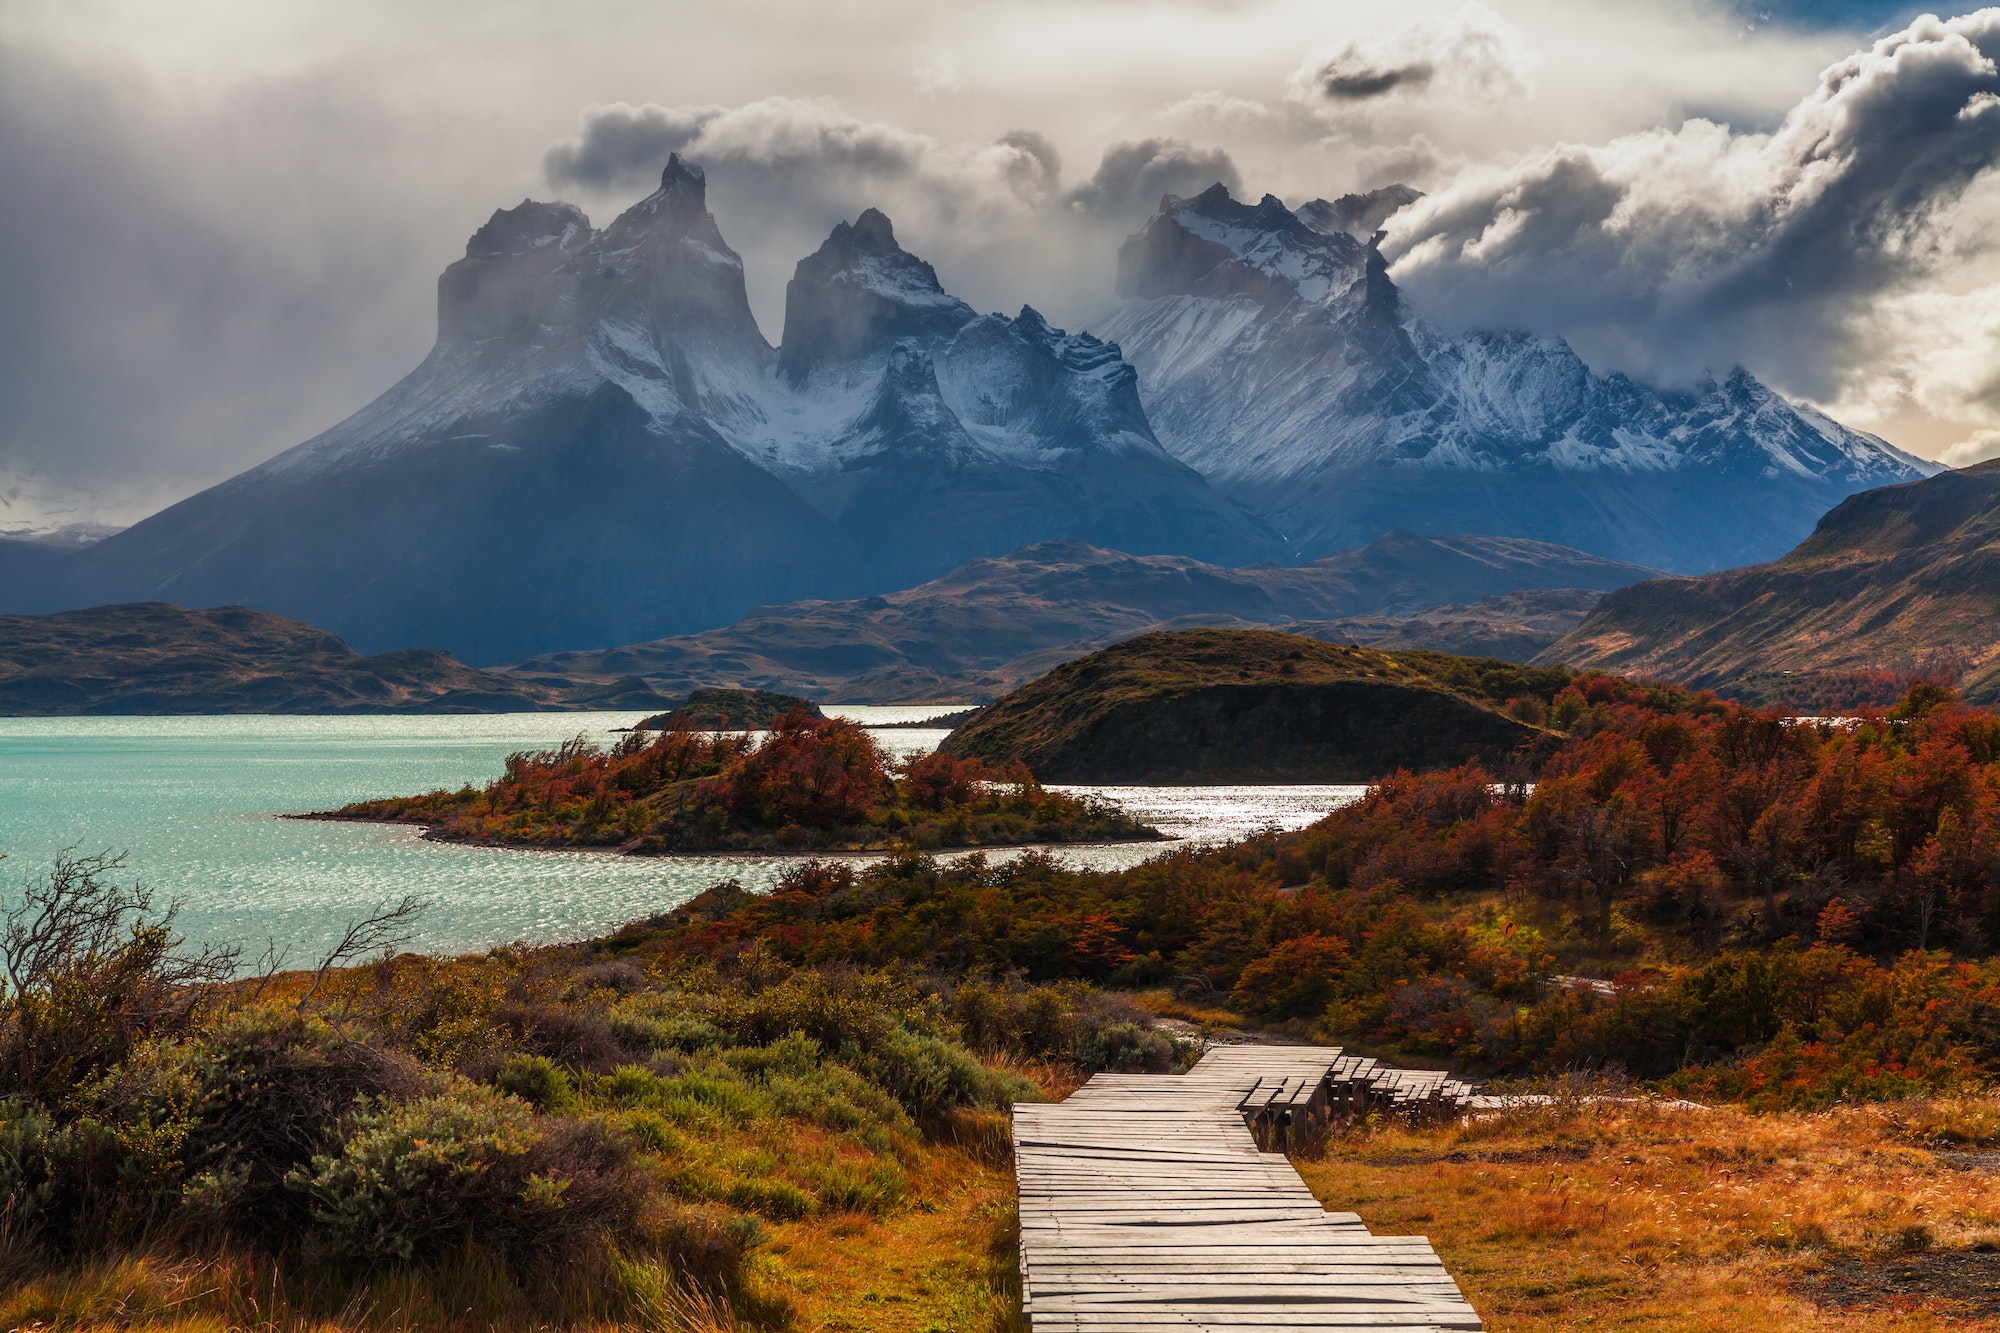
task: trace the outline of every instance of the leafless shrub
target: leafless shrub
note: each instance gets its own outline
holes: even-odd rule
[[[107,854],[79,855],[69,848],[59,854],[48,873],[25,884],[20,901],[0,916],[0,970],[4,972],[8,992],[0,1001],[0,1081],[11,1091],[44,1102],[61,1099],[80,1083],[113,1066],[140,1040],[186,1029],[210,997],[215,985],[234,973],[240,957],[234,948],[210,945],[188,951],[172,927],[180,905],[172,902],[156,913],[150,890],[116,880],[123,858]]]
[[[379,904],[369,915],[351,922],[338,940],[316,967],[310,984],[297,1001],[296,1010],[302,1014],[308,1011],[330,973],[376,953],[392,954],[412,936],[416,923],[431,904],[413,894],[405,894],[399,901]]]

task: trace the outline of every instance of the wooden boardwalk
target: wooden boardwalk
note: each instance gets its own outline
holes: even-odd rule
[[[1248,1124],[1325,1105],[1341,1053],[1327,1048],[1237,1046],[1213,1050],[1185,1075],[1096,1075],[1062,1104],[1016,1106],[1014,1118],[1024,1308],[1035,1333],[1161,1333],[1165,1330],[1244,1330],[1255,1333],[1284,1328],[1376,1330],[1479,1330],[1482,1325],[1425,1238],[1372,1236],[1355,1214],[1325,1212],[1283,1154],[1261,1152]]]

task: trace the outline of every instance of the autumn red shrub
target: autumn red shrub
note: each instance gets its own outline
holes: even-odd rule
[[[1477,1070],[1519,1072],[1614,1067],[1692,1091],[1778,1106],[1974,1085],[2000,1072],[2000,781],[2000,719],[1926,687],[1887,712],[1827,724],[1608,677],[1577,677],[1550,709],[1571,733],[1547,751],[1532,785],[1475,767],[1388,777],[1310,828],[1166,855],[1116,874],[1083,871],[1044,856],[948,862],[908,854],[867,869],[803,867],[766,899],[745,896],[657,931],[652,945],[676,953],[734,953],[756,945],[790,959],[1165,984],[1225,995],[1252,1020],[1312,1022],[1324,1036],[1456,1060]],[[949,797],[967,775],[942,765],[904,770],[914,803]],[[996,797],[1033,807],[1058,798],[1025,782]]]

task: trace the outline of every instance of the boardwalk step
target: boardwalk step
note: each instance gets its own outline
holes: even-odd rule
[[[1286,1159],[1260,1151],[1260,1142],[1280,1147],[1296,1128],[1322,1123],[1336,1105],[1459,1108],[1473,1090],[1438,1072],[1393,1069],[1328,1048],[1237,1046],[1212,1050],[1185,1075],[1096,1075],[1062,1104],[1017,1106],[1013,1126],[1020,1207],[1023,1308],[1036,1333],[1160,1333],[1164,1328],[1259,1333],[1284,1329],[1399,1331],[1481,1329],[1481,1322],[1424,1237],[1372,1236],[1354,1213],[1325,1212]]]

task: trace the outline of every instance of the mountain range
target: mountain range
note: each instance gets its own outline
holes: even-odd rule
[[[1528,537],[1684,573],[1772,559],[1805,536],[1822,513],[1851,492],[1932,475],[1939,468],[1785,399],[1742,370],[1680,392],[1658,392],[1621,375],[1596,376],[1564,341],[1517,332],[1444,333],[1407,309],[1369,228],[1417,196],[1407,189],[1308,203],[1295,212],[1270,195],[1246,205],[1219,184],[1191,198],[1170,197],[1119,253],[1119,304],[1096,327],[1139,369],[1142,398],[1159,439],[1172,453],[1291,540],[1304,559],[1356,545],[1392,527]]]
[[[605,682],[574,691],[554,690],[513,676],[470,668],[437,650],[407,649],[365,657],[334,635],[305,623],[242,607],[190,610],[163,604],[128,604],[41,616],[0,616],[0,715],[140,715],[242,713],[483,713],[585,708],[648,709],[669,701],[634,682]]]
[[[1237,203],[1220,185],[1188,200],[1170,197],[1118,255],[1123,303],[1094,335],[1057,329],[1035,311],[984,315],[950,294],[875,209],[837,226],[789,282],[781,341],[768,343],[748,307],[742,264],[707,209],[703,172],[673,156],[657,189],[599,230],[573,205],[530,201],[494,213],[439,279],[436,345],[408,377],[331,430],[78,552],[0,551],[0,610],[46,612],[107,603],[245,604],[322,626],[365,652],[435,644],[476,665],[678,636],[730,625],[759,606],[877,596],[1034,543],[1057,541],[1218,566],[1288,565],[1360,546],[1387,531],[1478,533],[1556,543],[1651,569],[1700,570],[1778,554],[1848,492],[1923,476],[1931,467],[1781,398],[1743,372],[1679,395],[1592,373],[1563,342],[1515,333],[1441,334],[1406,311],[1370,230],[1416,195],[1403,187],[1300,207]]]
[[[1818,697],[1853,700],[1859,684],[1851,677],[1872,672],[1949,677],[1973,701],[2000,702],[2000,460],[1850,497],[1828,513],[1804,542],[1775,562],[1701,577],[1642,582],[1607,595],[1577,629],[1544,652],[1541,659],[1687,683],[1754,700],[1805,704]]]
[[[1287,544],[1159,447],[1117,348],[1052,327],[1033,310],[984,317],[942,290],[930,265],[900,249],[888,219],[872,209],[837,227],[788,285],[784,339],[775,349],[762,338],[746,298],[742,264],[708,213],[700,168],[672,157],[658,189],[599,231],[572,205],[529,202],[495,213],[438,281],[438,341],[421,366],[377,400],[327,432],[19,582],[11,610],[133,601],[252,605],[323,625],[365,650],[440,642],[468,661],[489,663],[556,648],[605,645],[727,624],[759,604],[905,588],[973,558],[1056,537],[1235,564],[1288,558]]]
[[[570,694],[637,682],[666,695],[717,682],[846,702],[928,702],[994,698],[1079,655],[1151,629],[1274,627],[1329,640],[1483,652],[1500,648],[1526,658],[1578,623],[1601,591],[1652,576],[1655,572],[1531,541],[1475,536],[1422,537],[1398,531],[1358,549],[1297,566],[1222,567],[1176,556],[1134,556],[1072,542],[1042,543],[1001,557],[970,562],[941,578],[885,596],[761,608],[734,626],[608,650],[563,652],[530,659],[505,668],[543,689]]]

